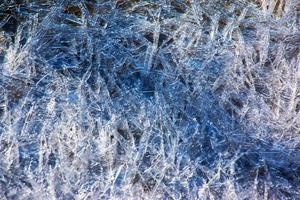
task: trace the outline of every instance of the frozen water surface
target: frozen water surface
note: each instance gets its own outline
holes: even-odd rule
[[[144,199],[205,199],[209,200],[260,199],[300,199],[300,1],[293,0],[125,0],[0,0],[0,200],[48,200]]]

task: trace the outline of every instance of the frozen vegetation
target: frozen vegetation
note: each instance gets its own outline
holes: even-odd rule
[[[110,0],[0,0],[0,200],[44,200],[153,199],[248,200],[300,200],[300,0]]]

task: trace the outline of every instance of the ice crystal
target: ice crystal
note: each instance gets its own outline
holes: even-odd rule
[[[0,199],[38,199],[84,200],[107,199],[300,199],[300,4],[298,0],[0,0]]]

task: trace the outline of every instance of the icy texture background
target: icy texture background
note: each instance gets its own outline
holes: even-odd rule
[[[260,199],[300,199],[300,0],[145,0],[69,0],[0,0],[0,200],[48,200],[142,199],[205,199],[209,200]]]

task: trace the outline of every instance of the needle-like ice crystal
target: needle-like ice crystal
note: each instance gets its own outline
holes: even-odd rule
[[[214,200],[279,199],[296,200],[300,197],[300,0],[0,0],[0,200],[87,200],[110,199],[193,199]]]

